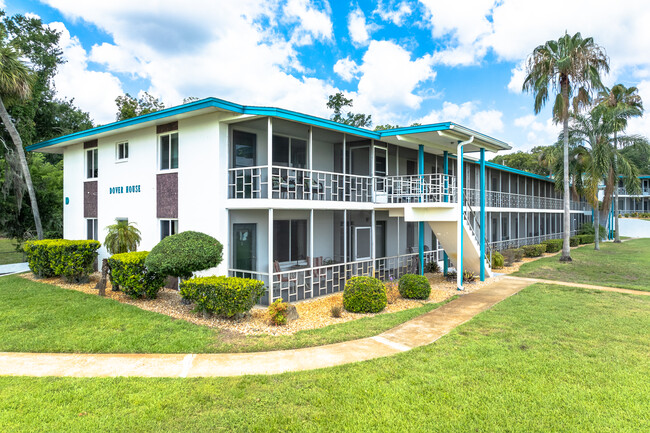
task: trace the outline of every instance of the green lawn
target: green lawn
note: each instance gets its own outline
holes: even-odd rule
[[[7,264],[20,263],[25,261],[24,253],[16,251],[16,245],[13,239],[0,238],[0,265]]]
[[[603,292],[539,284],[530,287],[481,314],[433,344],[392,357],[333,368],[281,375],[215,379],[75,378],[0,378],[0,422],[3,432],[57,431],[74,432],[114,431],[119,432],[226,432],[365,432],[633,432],[650,431],[650,357],[650,297]]]
[[[571,250],[572,263],[559,263],[559,255],[544,258],[523,264],[513,275],[518,276],[607,286],[646,291],[650,291],[650,239],[636,239],[617,244],[610,242],[600,244],[601,251],[595,251],[592,244]]]
[[[114,353],[193,353],[262,351],[305,347],[339,342],[376,335],[410,319],[439,307],[444,303],[428,304],[409,310],[366,318],[314,330],[299,332],[291,336],[240,336],[226,335],[218,330],[175,319],[108,299],[29,280],[16,276],[0,277],[0,351]]]

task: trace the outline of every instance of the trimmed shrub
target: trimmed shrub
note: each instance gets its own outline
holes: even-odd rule
[[[344,308],[348,311],[356,313],[376,313],[383,310],[387,304],[387,300],[386,289],[380,280],[376,278],[365,276],[351,277],[347,282],[344,289],[343,300]]]
[[[145,260],[149,252],[143,251],[118,254],[111,256],[108,260],[109,266],[111,270],[112,284],[117,285],[124,293],[133,298],[138,298],[145,297],[151,299],[156,298],[158,291],[164,286],[166,278],[164,275],[158,274],[147,269],[145,265]]]
[[[547,240],[542,242],[542,244],[546,245],[546,252],[550,253],[554,253],[559,251],[562,249],[563,245],[563,239],[554,239],[550,240]]]
[[[505,260],[505,265],[509,266],[516,262],[520,262],[524,255],[523,249],[519,248],[515,248],[511,249],[507,249],[502,251],[501,252]]]
[[[288,307],[287,303],[282,301],[282,299],[278,299],[269,305],[268,310],[272,323],[277,326],[284,325],[287,323],[287,319],[286,312]]]
[[[89,274],[93,272],[93,264],[97,256],[97,250],[100,246],[100,242],[93,240],[76,240],[51,239],[47,240],[31,241],[26,242],[25,247],[30,268],[34,273],[40,276],[62,276],[66,281],[76,283],[87,281]]]
[[[192,231],[187,231],[166,237],[153,248],[145,260],[145,265],[152,271],[165,276],[169,275],[187,279],[191,277],[193,272],[215,267],[221,262],[223,246],[218,240],[206,234]]]
[[[580,240],[580,244],[587,244],[594,243],[595,241],[595,235],[591,234],[585,234],[581,235],[578,235],[578,236]]]
[[[463,274],[463,280],[464,282],[473,283],[477,278],[476,274],[470,271],[464,271]]]
[[[428,299],[431,291],[431,287],[427,277],[423,275],[405,274],[400,278],[398,287],[400,295],[404,298],[411,299]]]
[[[492,258],[491,267],[493,269],[500,269],[504,267],[505,260],[503,255],[496,251],[492,254]]]
[[[39,277],[44,278],[55,276],[50,263],[48,244],[53,240],[36,240],[34,241],[26,241],[23,247],[30,270]]]
[[[595,231],[594,224],[590,222],[587,222],[582,225],[580,229],[579,234],[582,235],[586,234],[595,235]],[[600,224],[599,227],[600,238],[603,239],[606,237],[606,229],[604,225]]]
[[[570,245],[571,247],[575,247],[579,246],[580,242],[580,240],[579,236],[575,235],[577,236],[572,236],[570,239]]]
[[[546,250],[546,245],[544,244],[535,244],[533,245],[529,245],[522,247],[524,252],[525,257],[539,257],[543,255],[543,254]]]
[[[196,277],[181,282],[179,289],[182,297],[195,303],[197,311],[211,313],[227,317],[232,317],[249,311],[260,299],[265,291],[264,282],[256,280],[236,277],[214,276],[210,277]]]

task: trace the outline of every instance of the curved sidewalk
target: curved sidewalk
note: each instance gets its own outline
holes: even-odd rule
[[[279,373],[323,368],[388,356],[432,343],[449,332],[454,328],[531,284],[532,282],[502,279],[444,305],[437,309],[402,324],[377,336],[334,344],[300,349],[266,352],[246,353],[194,354],[81,354],[55,353],[0,353],[0,375],[94,377],[127,376],[152,377],[213,377]]]
[[[620,288],[588,284],[544,279],[513,276],[505,276],[504,279],[508,281],[522,281],[527,282],[530,284],[540,283],[557,285],[604,291],[645,296],[650,296],[650,292],[646,291]]]

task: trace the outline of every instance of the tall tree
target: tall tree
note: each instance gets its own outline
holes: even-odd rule
[[[17,52],[10,46],[0,47],[0,117],[14,145],[16,154],[18,155],[23,176],[30,200],[35,225],[38,239],[43,239],[43,230],[35,192],[25,154],[22,139],[11,118],[5,106],[5,101],[24,100],[30,98],[33,78],[28,67],[20,60]]]
[[[606,89],[600,92],[598,96],[598,106],[594,109],[604,111],[603,115],[605,116],[610,124],[613,131],[613,145],[617,150],[619,144],[617,136],[619,132],[623,132],[626,128],[628,119],[632,117],[640,117],[643,113],[643,106],[641,98],[636,87],[627,87],[622,84],[617,84],[610,89]],[[615,242],[620,244],[619,217],[619,200],[618,181],[614,187]]]
[[[579,32],[572,36],[566,34],[557,40],[551,40],[535,48],[527,60],[526,69],[527,74],[522,87],[524,91],[534,93],[534,111],[537,115],[549,100],[549,90],[555,91],[556,95],[553,107],[554,122],[563,122],[564,141],[563,176],[564,202],[564,241],[560,261],[571,261],[570,250],[570,228],[569,163],[569,142],[568,127],[570,102],[573,100],[574,111],[591,102],[591,90],[603,88],[600,77],[600,72],[609,71],[608,59],[603,49],[595,43],[592,38],[583,38]]]
[[[125,95],[119,96],[115,100],[118,110],[116,116],[116,120],[119,121],[154,112],[159,111],[165,108],[164,103],[147,92],[145,92],[138,100],[127,93]]]
[[[343,112],[344,107],[353,107],[353,100],[345,97],[343,93],[339,92],[328,97],[327,108],[333,110],[333,114],[330,119],[337,122],[357,127],[370,127],[372,124],[371,115],[367,115],[359,113]]]

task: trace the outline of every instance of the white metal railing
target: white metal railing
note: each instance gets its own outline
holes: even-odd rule
[[[411,203],[422,202],[426,203],[437,202],[457,202],[456,178],[454,176],[437,173],[431,174],[398,176],[376,177],[374,179],[375,202],[384,203]]]
[[[492,191],[486,191],[486,207],[495,207],[525,209],[535,209],[562,210],[564,205],[563,199],[557,198],[532,196],[521,194]],[[474,189],[466,188],[463,194],[467,197],[468,203],[472,206],[480,206],[480,190]],[[571,210],[587,210],[587,204],[582,201],[571,201]]]
[[[558,233],[547,234],[527,237],[510,239],[495,241],[491,242],[490,244],[494,250],[499,251],[512,248],[518,248],[522,246],[529,245],[538,244],[546,240],[559,239],[563,239],[563,232],[556,232]],[[578,233],[578,229],[570,231],[570,236],[574,236]]]
[[[619,197],[621,195],[629,195],[625,187],[619,187],[618,190]],[[650,195],[650,188],[645,187],[641,189],[641,195],[645,196]],[[635,196],[639,196],[637,195],[632,195]]]
[[[273,284],[269,285],[268,273],[235,269],[229,269],[229,275],[260,280],[264,282],[267,291],[259,303],[266,305],[280,298],[287,302],[292,302],[343,291],[346,281],[350,278],[356,276],[374,276],[386,282],[391,278],[398,279],[406,273],[419,273],[419,253],[410,253],[402,255],[367,260],[343,263],[337,263],[319,266],[309,266],[273,273],[270,278]],[[424,266],[433,261],[440,261],[442,256],[442,250],[424,251]]]

